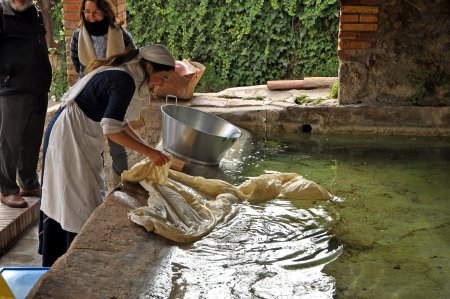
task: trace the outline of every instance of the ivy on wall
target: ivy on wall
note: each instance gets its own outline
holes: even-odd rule
[[[171,0],[127,0],[127,16],[128,28],[138,46],[157,43],[165,44],[179,60],[185,58],[200,62],[208,67],[199,85],[200,91],[216,91],[226,87],[265,84],[268,80],[287,79],[297,79],[307,76],[336,76],[338,67],[337,49],[338,15],[337,0]]]
[[[48,48],[50,53],[55,55],[57,61],[52,61],[52,81],[49,94],[58,102],[67,89],[68,88],[66,55],[65,42],[63,14],[63,2],[61,1],[51,0],[49,4],[50,8],[51,22],[53,36],[52,37],[52,47]]]

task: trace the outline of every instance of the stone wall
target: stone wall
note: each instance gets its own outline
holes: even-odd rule
[[[340,104],[353,104],[357,103],[374,104],[436,106],[450,106],[450,37],[449,33],[450,23],[450,2],[446,0],[429,1],[423,0],[410,0],[406,1],[390,0],[340,0],[340,19],[338,55],[340,59],[339,76],[340,85],[339,98]]]
[[[64,21],[65,35],[66,50],[67,70],[68,81],[71,86],[76,80],[77,80],[78,76],[75,70],[74,70],[70,56],[70,44],[72,39],[73,31],[77,28],[80,19],[79,12],[81,0],[63,0]],[[123,26],[126,26],[126,0],[111,0],[113,4],[116,13],[116,17],[120,20],[124,22]]]
[[[450,26],[450,2],[446,0],[409,0],[405,1],[393,0],[340,0],[340,22],[338,48],[338,55],[340,60],[339,73],[340,88],[339,93],[339,103],[343,105],[360,103],[373,104],[435,106],[450,106],[450,35],[447,30]],[[68,71],[68,80],[71,85],[78,77],[72,66],[70,58],[70,44],[72,35],[79,22],[79,10],[80,0],[63,0],[65,35]],[[118,18],[126,23],[126,0],[112,0]]]

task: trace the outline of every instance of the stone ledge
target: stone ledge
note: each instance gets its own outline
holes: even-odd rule
[[[129,220],[127,214],[131,210],[146,204],[148,193],[138,184],[126,183],[109,194],[102,205],[97,208],[74,241],[68,252],[57,261],[46,274],[42,276],[30,293],[27,298],[145,298],[167,298],[171,288],[171,259],[176,249],[173,243],[147,231]]]
[[[279,107],[273,104],[267,105],[240,107],[229,107],[197,106],[193,105],[194,108],[217,115],[236,125],[254,133],[268,132],[273,133],[281,132],[292,133],[301,133],[306,125],[311,126],[311,133],[364,134],[403,135],[428,136],[450,136],[450,107],[391,106],[387,105],[322,105],[309,106],[292,104]]]

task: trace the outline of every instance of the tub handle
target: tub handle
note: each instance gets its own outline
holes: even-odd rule
[[[241,136],[241,132],[235,132],[228,138],[233,139],[237,139]]]
[[[166,95],[166,104],[167,104],[169,99],[174,99],[175,101],[175,105],[177,105],[177,97],[174,95]]]

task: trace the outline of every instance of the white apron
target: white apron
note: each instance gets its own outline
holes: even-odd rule
[[[80,110],[76,103],[72,102],[66,106],[54,124],[50,137],[45,159],[45,165],[42,189],[41,209],[45,214],[59,223],[64,230],[74,233],[78,233],[95,208],[101,204],[105,194],[102,154],[104,147],[104,136],[100,123],[91,120]]]
[[[141,82],[144,78],[144,73],[139,63],[139,59],[135,59],[120,67],[113,67],[103,66],[89,73],[79,80],[63,95],[62,100],[65,107],[54,124],[50,136],[45,159],[45,165],[42,189],[41,209],[45,214],[59,223],[64,230],[71,232],[78,233],[96,207],[100,205],[105,195],[105,189],[102,153],[104,149],[104,136],[101,124],[90,119],[81,111],[75,102],[76,98],[95,74],[109,70],[121,70],[131,75],[135,82],[136,89],[130,103],[122,126],[131,120],[139,119],[140,113],[148,104],[148,92],[146,84],[140,91]]]
[[[86,116],[74,101],[90,80],[97,73],[108,70],[118,70],[127,71],[123,68],[101,67],[85,76],[67,91],[62,98],[64,109],[55,122],[52,129],[45,158],[44,175],[42,185],[41,209],[45,214],[59,223],[64,230],[74,233],[78,233],[91,214],[102,202],[105,195],[105,189],[102,153],[104,149],[104,135],[100,122],[95,122]]]

